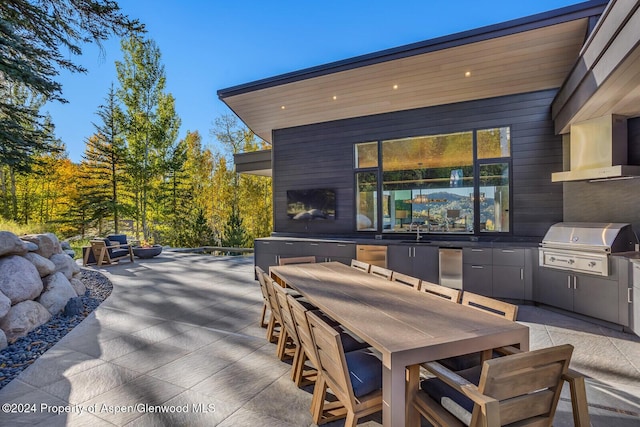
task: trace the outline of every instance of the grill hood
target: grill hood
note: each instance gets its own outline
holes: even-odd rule
[[[640,177],[640,166],[627,165],[628,150],[627,121],[626,117],[614,115],[608,115],[599,118],[571,125],[570,135],[563,135],[563,143],[565,147],[569,145],[570,170],[552,174],[552,182],[583,181],[597,181],[627,179]]]
[[[638,240],[630,224],[622,223],[596,223],[564,222],[552,225],[546,234],[542,242],[542,247],[569,250],[577,250],[601,252],[605,253],[633,251]]]

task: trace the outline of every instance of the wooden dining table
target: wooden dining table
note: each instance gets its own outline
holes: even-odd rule
[[[383,425],[389,427],[420,424],[414,410],[406,405],[407,384],[417,389],[420,363],[496,348],[501,346],[514,345],[525,351],[529,350],[529,330],[527,326],[470,308],[361,271],[337,262],[327,262],[270,267],[270,273],[282,283],[295,289],[322,311],[369,344],[381,354],[383,371]]]

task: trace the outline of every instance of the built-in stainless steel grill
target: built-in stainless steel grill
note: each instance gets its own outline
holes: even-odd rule
[[[556,224],[550,227],[543,240],[539,252],[539,265],[547,267],[605,276],[609,275],[609,257],[611,253],[633,251],[638,240],[630,224],[620,223],[574,223],[566,222]]]

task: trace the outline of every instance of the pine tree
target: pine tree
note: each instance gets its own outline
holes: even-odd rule
[[[28,104],[14,102],[7,95],[17,86],[24,87],[30,92],[45,99],[66,102],[62,96],[62,87],[55,79],[61,69],[73,72],[83,72],[87,70],[71,61],[70,55],[82,55],[81,44],[94,42],[98,44],[112,34],[123,35],[144,30],[144,26],[137,21],[129,19],[121,13],[118,4],[112,0],[46,0],[3,0],[0,4],[0,93],[0,164],[10,165],[17,170],[29,170],[32,159],[31,155],[34,151],[45,152],[51,149],[43,117],[36,108]]]
[[[222,241],[222,246],[226,247],[239,248],[245,247],[248,237],[241,216],[240,218],[238,206],[234,204],[232,207],[231,213],[225,225]],[[229,252],[230,255],[238,255],[238,252]]]

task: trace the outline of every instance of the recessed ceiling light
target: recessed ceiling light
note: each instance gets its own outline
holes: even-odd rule
[[[396,84],[394,84],[393,87],[394,90],[397,90],[398,89],[398,85]]]
[[[283,110],[286,108],[283,104],[281,107],[282,111]]]
[[[332,99],[335,100],[337,100],[337,96],[335,94]]]
[[[465,72],[465,77],[469,77],[471,76],[471,72],[470,71],[466,71],[468,72]]]

